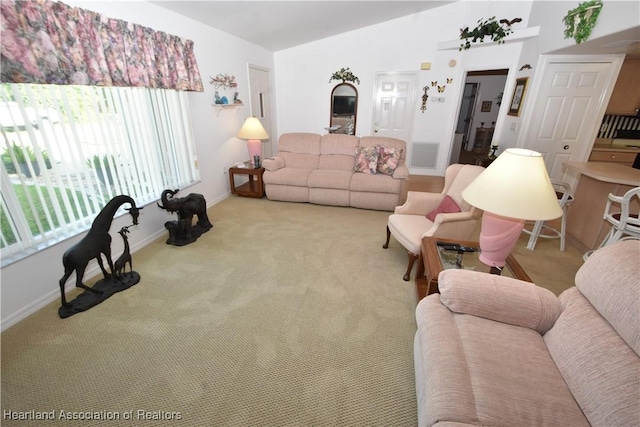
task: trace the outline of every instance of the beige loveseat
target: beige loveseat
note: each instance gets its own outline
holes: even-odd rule
[[[399,204],[405,182],[409,175],[408,169],[405,164],[406,152],[406,143],[398,139],[382,137],[362,137],[340,134],[287,133],[281,135],[278,142],[278,154],[273,158],[263,160],[265,171],[263,177],[267,197],[271,200],[294,202],[307,202],[324,205],[345,206],[377,210],[391,211]],[[400,154],[398,163],[392,175],[381,173],[368,174],[354,171],[354,165],[356,158],[356,150],[360,147],[385,147],[398,150]]]
[[[445,270],[439,277],[440,294],[434,294],[421,300],[416,310],[417,330],[414,346],[419,425],[548,426],[639,426],[640,420],[640,241],[623,241],[597,250],[579,270],[575,278],[576,286],[567,290],[558,298],[549,291],[533,284],[504,277],[463,270]]]

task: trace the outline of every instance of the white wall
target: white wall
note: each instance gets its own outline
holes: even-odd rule
[[[422,62],[431,62],[431,70],[419,72],[419,87],[414,108],[414,123],[411,141],[441,143],[436,169],[412,169],[410,173],[419,174],[442,175],[447,164],[456,124],[465,71],[501,68],[516,70],[523,42],[510,43],[498,46],[473,46],[469,51],[459,52],[456,43],[454,49],[438,50],[438,42],[459,39],[460,29],[466,26],[474,27],[479,18],[495,16],[523,17],[523,28],[527,25],[530,2],[460,2],[410,16],[401,18],[282,51],[275,52],[279,133],[295,131],[325,133],[324,127],[329,125],[330,90],[339,82],[328,82],[331,74],[343,67],[348,67],[360,78],[357,126],[356,132],[361,135],[371,135],[373,97],[376,71],[418,71]],[[429,86],[427,111],[423,114],[419,109],[424,85]],[[433,80],[446,85],[445,93],[439,93],[430,85]],[[445,103],[431,103],[431,97],[444,96]],[[504,142],[515,144],[515,136]],[[453,83],[445,84],[447,78],[453,79]],[[455,66],[449,66],[451,60],[457,61]]]
[[[236,133],[250,113],[248,103],[248,63],[274,70],[272,52],[144,1],[108,2],[65,0],[67,4],[102,13],[110,17],[121,19],[193,40],[195,44],[195,54],[206,91],[188,95],[200,171],[201,181],[179,194],[184,195],[192,192],[204,194],[209,206],[229,195],[228,175],[223,174],[223,167],[227,168],[234,163],[248,159],[246,142],[235,138]],[[64,251],[77,242],[83,236],[78,236],[37,253],[2,269],[1,296],[2,329],[7,327],[46,304],[59,298],[58,280],[63,276],[62,257]],[[133,252],[156,238],[167,238],[164,222],[176,218],[152,204],[142,211],[139,219],[140,225],[132,229],[129,237]],[[238,83],[239,98],[246,102],[240,109],[221,111],[218,116],[212,105],[214,86],[209,84],[209,77],[219,73],[234,74]],[[113,222],[112,231],[131,223],[128,215]],[[114,238],[112,250],[116,255],[122,252],[121,239]],[[91,270],[85,273],[85,279],[97,274],[99,270],[95,261],[90,264]],[[67,287],[73,287],[74,274]],[[234,94],[220,92],[228,97]]]

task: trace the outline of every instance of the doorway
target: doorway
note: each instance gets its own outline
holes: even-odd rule
[[[378,136],[392,137],[406,141],[410,141],[413,122],[414,93],[417,86],[417,72],[378,72],[376,76],[375,97],[374,101],[372,134]]]
[[[494,70],[469,71],[465,78],[465,84],[460,106],[458,120],[456,124],[455,133],[449,164],[457,163],[466,164],[478,164],[483,158],[489,154],[493,135],[504,93],[508,73],[508,69],[498,69]]]
[[[263,158],[272,157],[274,150],[273,141],[278,139],[273,136],[271,98],[270,71],[269,69],[253,65],[248,66],[249,81],[250,103],[251,114],[259,119],[265,130],[271,139],[262,141],[262,148]]]

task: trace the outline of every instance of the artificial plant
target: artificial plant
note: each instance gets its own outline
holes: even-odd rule
[[[471,30],[467,27],[461,30],[460,39],[465,41],[460,46],[459,51],[469,49],[472,41],[474,43],[479,40],[482,44],[486,36],[490,36],[491,40],[498,43],[504,43],[504,38],[513,32],[511,27],[514,23],[521,22],[522,18],[516,18],[510,21],[506,19],[502,19],[498,22],[494,16],[486,20],[482,19],[478,20],[478,26]]]
[[[577,44],[579,44],[588,39],[596,22],[603,5],[601,0],[591,0],[579,4],[577,8],[570,10],[563,20],[566,27],[564,32],[565,38],[574,38]]]
[[[345,81],[352,82],[359,84],[360,82],[359,78],[355,76],[352,72],[349,67],[345,68],[341,68],[340,70],[333,73],[329,81],[329,84],[333,80],[342,80],[343,84]]]

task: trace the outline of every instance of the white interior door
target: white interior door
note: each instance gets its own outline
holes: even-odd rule
[[[525,143],[526,148],[542,153],[551,178],[569,180],[564,175],[562,169],[563,162],[572,160],[583,161],[588,157],[599,124],[598,119],[603,108],[604,94],[610,82],[612,62],[582,62],[578,63],[558,62],[550,62],[547,67],[536,99],[530,100],[536,108],[532,115]]]
[[[258,118],[261,122],[267,133],[271,139],[262,141],[262,148],[263,158],[272,157],[274,149],[273,142],[277,137],[273,133],[272,108],[271,106],[272,94],[270,82],[270,70],[265,68],[249,65],[249,80],[250,102],[251,115]]]
[[[373,118],[373,124],[372,135],[391,137],[405,140],[409,146],[414,114],[414,105],[417,80],[417,72],[385,72],[377,74]]]

